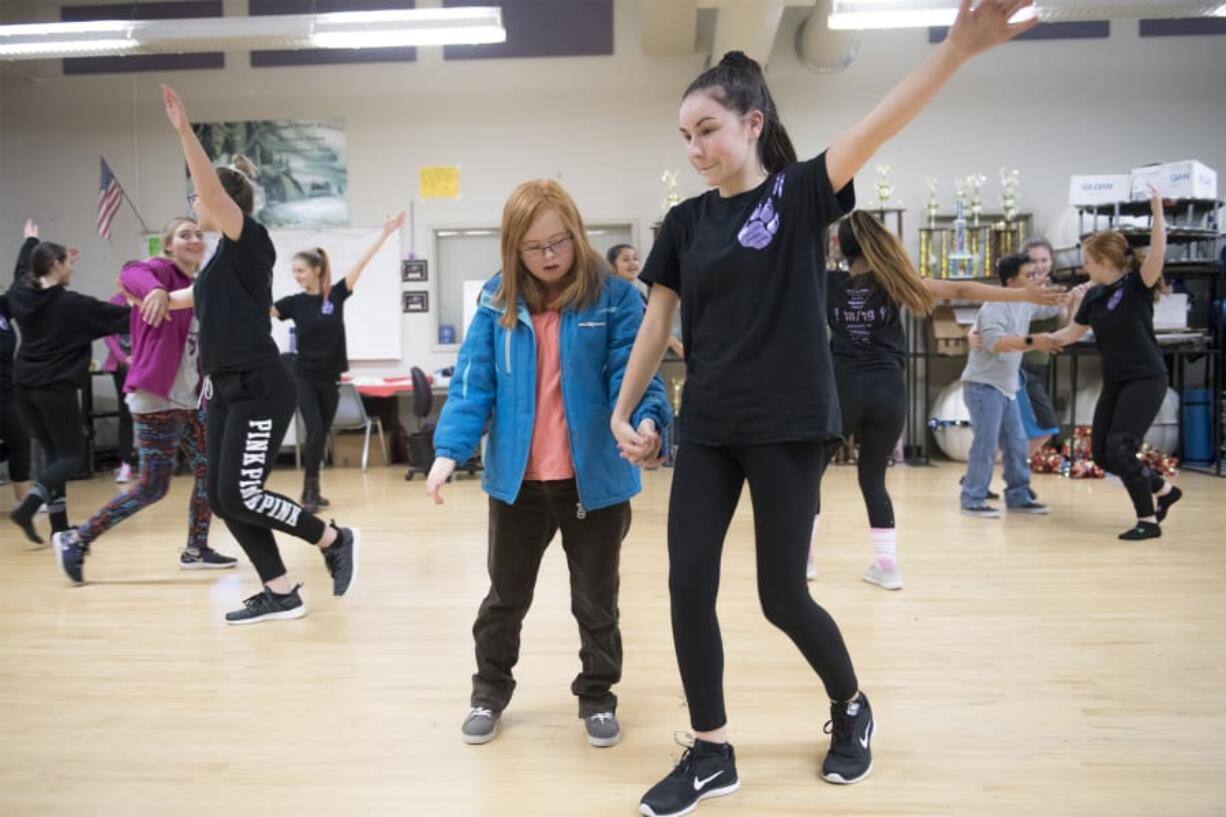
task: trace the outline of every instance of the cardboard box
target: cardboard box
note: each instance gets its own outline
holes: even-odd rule
[[[1188,317],[1189,297],[1187,293],[1167,293],[1155,302],[1154,307],[1153,326],[1156,331],[1186,330],[1188,326]]]
[[[1111,204],[1129,200],[1130,178],[1129,174],[1113,174],[1109,175],[1075,175],[1071,177],[1069,193],[1069,205],[1076,206]]]
[[[1154,186],[1164,198],[1173,199],[1185,198],[1216,199],[1218,195],[1217,172],[1198,161],[1188,160],[1133,168],[1130,176],[1131,196],[1132,200],[1145,200],[1149,198],[1148,184]]]
[[[360,468],[365,436],[364,431],[334,432],[332,446],[333,458],[332,467],[351,468]],[[384,461],[379,451],[379,435],[375,430],[371,436],[368,466],[376,464],[381,466]]]
[[[938,305],[932,314],[930,321],[932,336],[932,349],[936,354],[953,356],[965,354],[969,351],[968,335],[969,327],[959,323],[954,308],[947,305]]]

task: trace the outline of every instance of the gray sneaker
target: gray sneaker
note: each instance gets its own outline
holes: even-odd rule
[[[620,728],[614,712],[602,712],[587,716],[584,720],[588,741],[592,746],[602,748],[615,746],[620,740]]]
[[[465,744],[476,745],[484,744],[493,740],[497,733],[500,718],[500,714],[484,707],[474,707],[470,711],[462,725],[462,737]]]
[[[900,590],[903,586],[900,570],[896,564],[887,571],[875,562],[868,567],[863,577],[864,581],[881,587],[887,590]]]
[[[1049,507],[1031,499],[1024,504],[1017,506],[1011,506],[1007,507],[1007,511],[1011,513],[1022,513],[1038,515],[1045,515],[1050,513]]]

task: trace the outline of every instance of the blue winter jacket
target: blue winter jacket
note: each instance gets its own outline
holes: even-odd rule
[[[536,339],[530,315],[522,301],[518,306],[518,320],[512,330],[499,323],[505,309],[491,302],[502,281],[499,273],[483,287],[478,308],[465,338],[434,437],[435,454],[462,463],[473,455],[488,425],[489,439],[485,453],[483,487],[489,495],[508,504],[516,502],[528,463],[536,411]],[[562,312],[560,339],[562,397],[580,504],[579,514],[624,502],[642,489],[638,468],[621,458],[609,424],[644,311],[639,293],[625,281],[605,275],[601,293],[592,306],[581,310],[567,309]],[[643,419],[651,418],[661,432],[673,417],[659,375],[653,378],[631,421],[636,428]]]

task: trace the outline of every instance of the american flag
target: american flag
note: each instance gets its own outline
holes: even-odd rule
[[[123,192],[105,158],[101,158],[100,190],[99,194],[97,224],[99,236],[109,240],[113,221],[119,210],[123,197]]]

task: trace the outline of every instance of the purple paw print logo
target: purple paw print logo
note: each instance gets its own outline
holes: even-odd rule
[[[1120,287],[1113,292],[1108,301],[1107,306],[1108,311],[1113,311],[1119,304],[1122,298],[1124,288]]]
[[[780,218],[776,203],[783,191],[784,177],[781,173],[777,178],[770,195],[754,209],[748,220],[738,233],[738,239],[741,245],[747,248],[760,250],[768,247],[779,230]]]
[[[334,303],[330,300],[325,300],[322,306],[321,313],[324,315],[332,315],[334,311]]]

